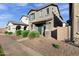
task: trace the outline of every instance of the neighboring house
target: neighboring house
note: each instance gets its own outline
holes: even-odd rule
[[[29,19],[28,16],[22,16],[20,20],[20,22],[22,22],[26,24],[30,24],[28,23]]]
[[[29,22],[29,28],[30,30],[34,30],[39,31],[41,35],[45,35],[44,36],[48,34],[50,36],[51,35],[51,31],[56,28],[59,27],[64,27],[65,25],[63,18],[61,17],[59,9],[57,5],[53,4],[47,4],[43,6],[38,9],[32,9],[28,12]]]
[[[27,25],[28,25],[27,28],[28,31],[29,29],[29,20],[28,16],[22,16],[20,20],[20,22],[22,22]]]
[[[15,32],[17,29],[26,30],[27,29],[28,31],[28,17],[26,16],[22,16],[19,22],[11,21],[9,21],[6,28],[7,28],[7,31],[15,33]]]
[[[70,19],[72,20],[71,31],[71,40],[73,40],[77,38],[79,39],[79,3],[74,3],[70,4]]]

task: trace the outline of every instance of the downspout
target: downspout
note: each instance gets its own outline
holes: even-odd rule
[[[71,17],[69,17],[71,21],[71,33],[70,37],[71,35],[70,41],[72,41],[72,43],[74,38],[73,33],[73,22],[74,12],[74,8],[73,10],[74,6],[71,2],[69,5],[69,16]]]

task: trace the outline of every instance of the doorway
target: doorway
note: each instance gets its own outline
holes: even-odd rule
[[[35,24],[37,28],[37,29],[41,35],[42,34],[44,37],[45,35],[45,30],[46,28],[45,23],[40,23],[42,24]]]

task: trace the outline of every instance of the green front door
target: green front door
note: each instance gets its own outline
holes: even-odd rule
[[[42,26],[38,26],[38,30],[41,35],[42,32]]]
[[[36,28],[37,27],[40,34],[44,34],[43,33],[45,29],[44,27],[45,23],[40,23],[42,24],[36,24]]]

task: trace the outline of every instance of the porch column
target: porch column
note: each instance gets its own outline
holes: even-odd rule
[[[36,27],[34,23],[33,26],[33,30],[36,30]]]

